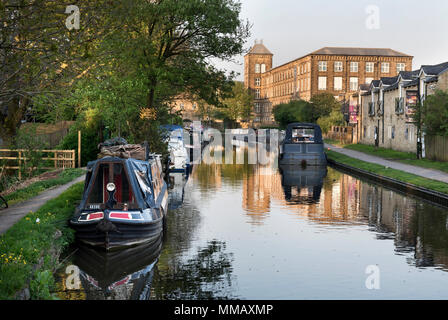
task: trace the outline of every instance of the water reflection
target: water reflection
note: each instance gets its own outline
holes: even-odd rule
[[[171,172],[168,177],[169,196],[168,209],[170,210],[174,210],[180,207],[184,201],[185,191],[185,186],[188,181],[189,174],[185,174],[181,172]]]
[[[152,243],[115,252],[104,252],[88,246],[80,246],[73,262],[80,268],[80,279],[88,300],[102,300],[106,299],[117,300],[142,300],[149,299],[154,268],[162,247],[162,237]]]
[[[203,164],[194,167],[188,180],[174,180],[171,197],[173,202],[168,218],[162,249],[148,250],[118,258],[104,257],[88,250],[78,252],[74,260],[85,275],[79,296],[67,293],[66,298],[91,299],[315,299],[374,299],[439,298],[448,295],[448,273],[440,271],[448,269],[448,215],[446,209],[332,169],[281,167],[241,164]],[[382,271],[382,289],[374,292],[365,288],[365,267],[371,264],[378,264]],[[248,152],[242,148],[234,152]]]
[[[323,185],[323,181],[327,173],[327,168],[319,166],[303,168],[293,165],[283,165],[280,167],[280,171],[282,178],[282,183],[285,199],[290,204],[305,204],[309,205],[320,201],[320,197]]]

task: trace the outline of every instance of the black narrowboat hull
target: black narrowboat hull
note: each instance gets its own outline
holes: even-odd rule
[[[102,248],[108,250],[120,249],[135,246],[146,243],[151,243],[161,236],[163,232],[163,218],[151,222],[131,223],[118,221],[102,220],[89,223],[70,222],[71,226],[76,232],[76,238],[80,241],[88,245]]]

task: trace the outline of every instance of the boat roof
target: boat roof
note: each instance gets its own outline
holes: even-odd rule
[[[160,127],[169,131],[182,130],[183,130],[183,127],[179,125],[163,125]]]
[[[292,137],[292,130],[299,127],[302,128],[310,128],[314,129],[314,143],[323,143],[322,136],[322,132],[320,126],[314,123],[300,123],[296,122],[296,123],[289,123],[286,129],[285,142],[290,142]]]

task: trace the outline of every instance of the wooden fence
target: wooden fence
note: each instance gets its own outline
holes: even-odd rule
[[[431,160],[440,161],[448,161],[448,137],[442,136],[433,136],[425,135],[425,150],[426,158]]]
[[[18,149],[14,150],[10,149],[0,149],[0,161],[5,161],[4,169],[14,170],[18,170],[19,179],[21,179],[21,168],[26,167],[27,161],[30,161],[30,153],[35,152],[41,154],[40,160],[42,160],[46,166],[41,167],[41,169],[58,169],[75,168],[75,150],[35,150],[31,151],[22,149]]]
[[[332,126],[330,131],[325,135],[324,134],[325,138],[340,141],[346,144],[351,144],[353,140],[353,127],[349,126]]]

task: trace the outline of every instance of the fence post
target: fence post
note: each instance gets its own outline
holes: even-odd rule
[[[20,181],[21,179],[21,151],[18,151],[18,175]]]
[[[81,165],[81,132],[79,129],[78,134],[78,166],[80,169]]]

